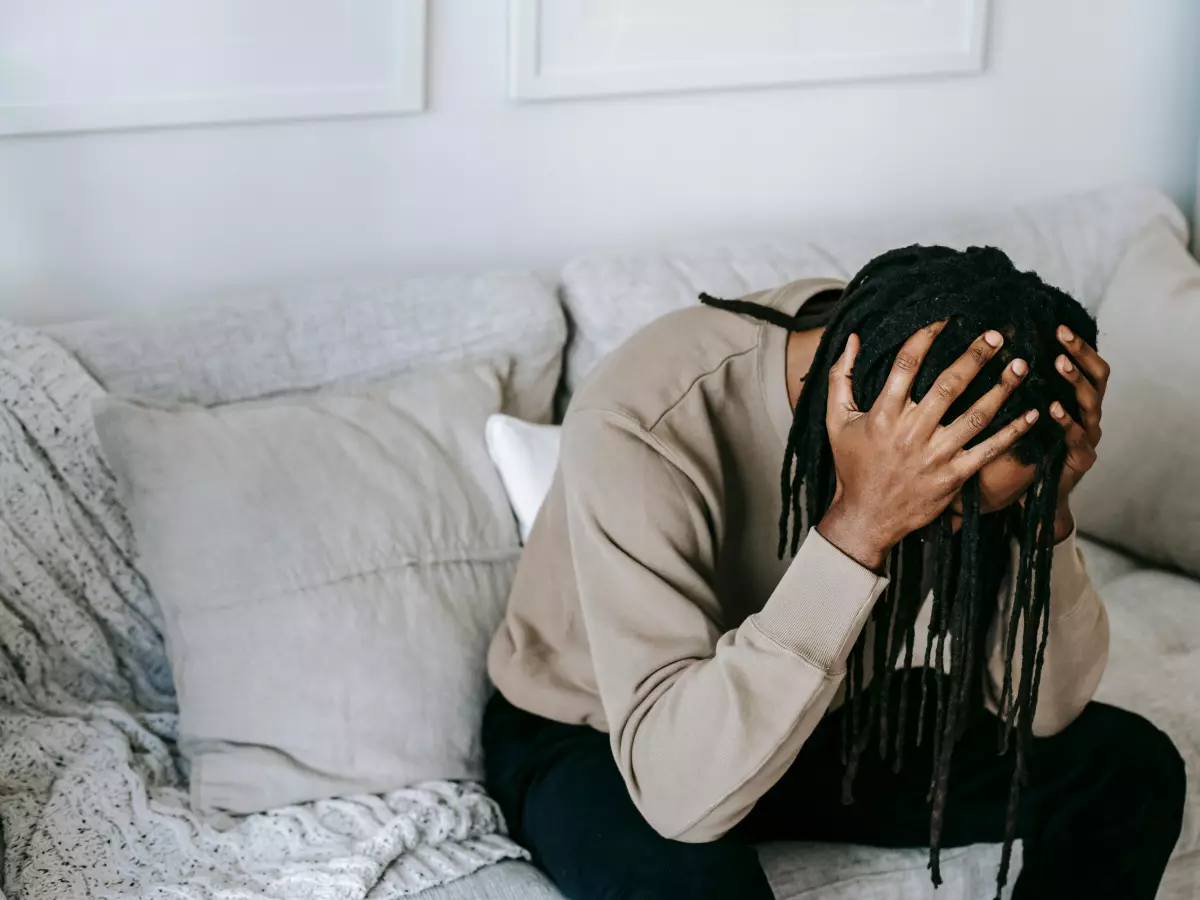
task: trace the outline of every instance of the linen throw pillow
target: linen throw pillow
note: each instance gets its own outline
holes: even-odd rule
[[[1075,491],[1071,504],[1082,531],[1155,562],[1168,564],[1200,576],[1200,401],[1195,388],[1200,382],[1200,359],[1194,337],[1200,333],[1200,266],[1189,253],[1180,235],[1164,221],[1155,221],[1134,239],[1111,280],[1098,311],[1099,350],[1112,367],[1103,409],[1103,436],[1096,465]]]
[[[212,408],[159,406],[114,397],[98,402],[95,423],[106,457],[115,470],[134,529],[140,566],[162,608],[180,710],[180,749],[191,764],[191,803],[200,812],[248,813],[291,803],[357,793],[377,793],[428,779],[473,779],[482,776],[478,729],[486,694],[485,650],[502,614],[520,545],[502,486],[487,457],[483,436],[486,418],[501,407],[501,384],[495,372],[485,367],[402,377],[351,396],[299,395]]]
[[[489,417],[486,427],[486,437],[488,452],[499,474],[518,522],[522,543],[527,540],[541,506],[550,488],[558,464],[561,426],[533,424],[505,414],[496,414]]]

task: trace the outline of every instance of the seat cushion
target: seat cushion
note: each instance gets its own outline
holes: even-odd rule
[[[1109,664],[1096,699],[1143,714],[1172,738],[1186,763],[1188,778],[1188,800],[1183,831],[1175,852],[1177,857],[1200,853],[1200,708],[1196,701],[1196,686],[1200,684],[1200,581],[1158,570],[1144,570],[1117,579],[1100,588],[1110,618],[1111,644]]]
[[[1000,848],[985,845],[947,850],[942,853],[943,886],[935,894],[926,865],[928,854],[925,850],[888,851],[854,846],[774,843],[759,848],[760,857],[777,900],[948,900],[993,896]],[[421,900],[564,900],[548,878],[528,862],[507,861],[486,868],[460,880],[420,893]],[[1020,866],[1020,846],[1014,850],[1014,866]],[[1002,896],[1011,896],[1011,884]]]
[[[506,861],[480,870],[471,875],[447,884],[424,891],[419,896],[421,900],[562,900],[562,896],[546,876],[528,862]]]
[[[929,853],[926,849],[888,850],[851,845],[774,843],[760,847],[760,856],[777,900],[939,900],[994,897],[1001,848],[997,845],[982,845],[944,850],[941,855],[943,886],[934,889],[927,866]],[[1014,849],[1013,871],[1020,870],[1021,850],[1019,843]],[[1002,896],[1006,898],[1012,894],[1011,879]]]

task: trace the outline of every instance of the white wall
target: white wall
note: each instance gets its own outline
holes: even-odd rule
[[[1070,189],[1131,180],[1160,186],[1190,209],[1196,182],[1196,142],[1200,104],[1200,4],[1186,0],[994,0],[989,69],[982,77],[521,105],[505,100],[505,4],[498,0],[431,0],[429,110],[419,117],[0,140],[0,314],[36,321],[164,308],[237,287],[371,274],[499,265],[553,265],[575,252],[691,236],[993,206]]]

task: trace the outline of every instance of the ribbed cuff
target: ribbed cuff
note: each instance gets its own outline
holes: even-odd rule
[[[754,616],[755,626],[778,644],[829,673],[838,675],[844,668],[847,657],[876,600],[890,580],[864,567],[828,542],[814,528],[809,530],[803,544],[762,611]]]
[[[1075,613],[1083,599],[1091,583],[1085,565],[1082,553],[1078,547],[1076,537],[1077,529],[1073,529],[1068,536],[1054,545],[1051,564],[1051,620],[1065,618]]]

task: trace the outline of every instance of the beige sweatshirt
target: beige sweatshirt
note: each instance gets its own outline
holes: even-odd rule
[[[631,796],[646,819],[662,835],[686,841],[715,840],[741,820],[790,765],[822,716],[839,701],[847,656],[887,580],[853,561],[811,529],[794,560],[778,560],[779,476],[792,413],[786,389],[786,334],[782,329],[723,311],[697,306],[657,320],[606,359],[575,396],[564,423],[559,470],[526,547],[512,590],[507,616],[490,649],[489,675],[513,704],[542,716],[606,731]],[[1107,618],[1072,536],[1056,545],[1052,571],[1051,628],[1034,727],[1035,734],[1055,733],[1073,720],[1095,693],[1107,657]],[[749,298],[793,313],[809,296],[840,283],[809,279]],[[994,686],[1004,670],[999,645],[994,641],[988,672]]]

